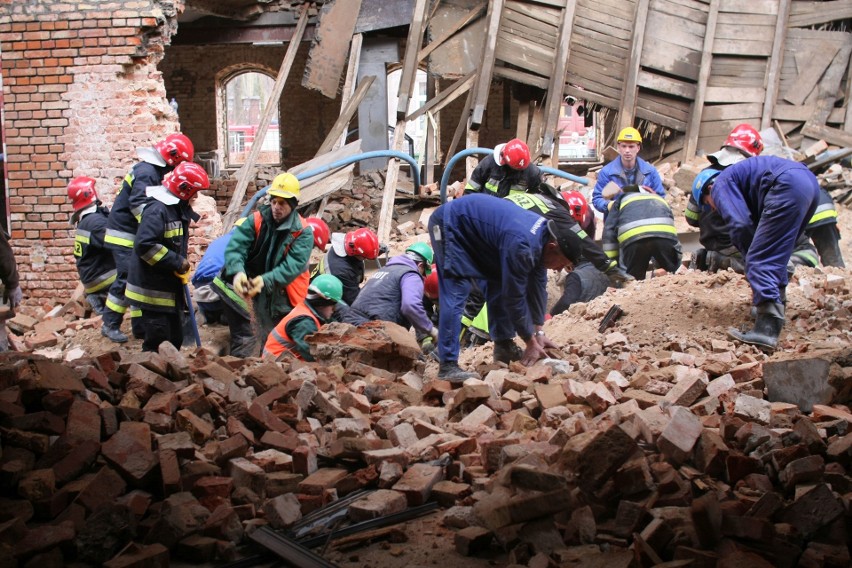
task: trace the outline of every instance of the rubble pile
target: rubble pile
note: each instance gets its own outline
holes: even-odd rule
[[[566,349],[532,367],[494,365],[485,346],[464,352],[484,378],[456,385],[435,379],[436,363],[423,361],[412,335],[396,325],[374,322],[360,328],[333,323],[311,338],[318,363],[261,361],[218,356],[204,349],[181,353],[164,343],[159,354],[110,351],[61,363],[33,354],[5,353],[0,360],[0,486],[0,557],[24,565],[75,561],[108,566],[166,565],[169,556],[194,562],[235,559],[251,533],[263,525],[283,535],[305,517],[355,494],[345,511],[353,524],[437,502],[442,524],[455,533],[445,544],[461,555],[502,554],[508,564],[528,566],[650,566],[665,562],[696,566],[848,566],[852,452],[852,349],[848,345],[848,325],[826,326],[831,318],[848,323],[849,290],[844,279],[816,271],[801,275],[789,292],[792,316],[785,341],[816,328],[825,334],[771,359],[750,347],[736,347],[706,318],[707,333],[687,335],[676,325],[653,336],[643,308],[667,316],[642,282],[575,308],[549,322],[545,330]],[[740,283],[734,274],[678,276],[730,299]],[[584,328],[598,324],[617,293],[626,313],[602,335]],[[671,276],[652,281],[669,303],[680,284]],[[397,541],[409,538],[403,526],[383,533]]]

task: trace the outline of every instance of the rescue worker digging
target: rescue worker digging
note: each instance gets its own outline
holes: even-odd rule
[[[74,210],[69,219],[69,223],[76,227],[74,249],[74,255],[78,273],[88,301],[95,313],[103,316],[108,290],[116,278],[116,270],[112,252],[105,248],[104,238],[107,226],[109,210],[102,206],[95,189],[96,181],[89,177],[77,177],[70,182],[67,189],[68,196]]]
[[[497,145],[492,154],[482,159],[472,173],[464,189],[464,195],[479,193],[501,197],[505,197],[511,193],[519,193],[536,192],[541,182],[541,173],[538,167],[531,163],[531,156],[528,146],[522,141],[518,139],[513,139],[506,143]]]
[[[126,295],[128,299],[141,308],[141,321],[145,329],[145,336],[142,346],[142,351],[157,351],[161,342],[168,341],[179,349],[183,342],[183,316],[185,302],[183,290],[190,278],[190,264],[188,260],[189,225],[191,220],[198,220],[199,216],[192,210],[190,202],[198,192],[209,187],[209,180],[205,171],[200,165],[190,162],[185,162],[178,165],[173,172],[167,174],[162,186],[148,187],[147,194],[152,198],[145,207],[136,236],[133,255],[130,259]]]
[[[140,148],[136,151],[141,159],[125,177],[113,204],[109,217],[105,238],[106,246],[112,251],[117,272],[115,280],[110,287],[103,319],[102,334],[114,342],[126,342],[129,338],[119,329],[129,305],[125,297],[125,290],[130,260],[132,256],[137,231],[143,210],[148,200],[146,188],[161,186],[164,176],[182,162],[193,161],[194,151],[192,143],[185,135],[171,134],[151,148]],[[141,324],[136,313],[131,309],[131,319],[134,336],[144,338],[144,328]]]
[[[259,355],[258,338],[265,339],[273,328],[298,304],[306,297],[309,282],[308,263],[314,243],[313,233],[310,225],[304,225],[296,210],[300,193],[299,181],[292,174],[285,173],[277,175],[268,191],[269,204],[261,207],[234,230],[225,252],[225,263],[220,276],[214,279],[214,289],[223,299],[223,310],[231,332],[231,354],[240,358]],[[253,326],[247,300],[251,301],[255,322]]]
[[[365,271],[365,260],[375,260],[380,254],[380,245],[377,235],[370,228],[360,228],[346,233],[332,233],[331,238],[331,247],[321,259],[319,263],[312,272],[312,277],[322,274],[330,274],[339,278],[343,286],[343,302],[351,306],[355,301],[361,291],[360,285],[364,281]]]

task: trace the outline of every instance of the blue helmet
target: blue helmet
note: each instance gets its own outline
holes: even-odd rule
[[[701,205],[701,196],[704,189],[722,172],[719,170],[711,168],[706,168],[697,175],[693,183],[692,190],[692,195],[695,201],[699,205]]]

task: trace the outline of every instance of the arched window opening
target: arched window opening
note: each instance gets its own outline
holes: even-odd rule
[[[281,137],[277,104],[266,134],[262,141],[257,140],[257,132],[274,84],[274,79],[265,73],[249,71],[230,76],[225,82],[224,88],[227,135],[226,140],[226,167],[239,167],[245,163],[255,143],[261,143],[262,147],[256,163],[264,165],[281,165]]]

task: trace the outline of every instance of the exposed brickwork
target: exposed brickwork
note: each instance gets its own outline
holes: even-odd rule
[[[25,294],[30,297],[55,297],[78,283],[71,253],[73,240],[67,221],[69,209],[64,187],[76,175],[94,176],[100,196],[107,204],[113,200],[113,193],[135,158],[135,147],[147,145],[178,128],[165,97],[165,90],[155,64],[162,55],[164,40],[173,32],[175,11],[184,9],[182,0],[140,0],[108,3],[58,2],[51,0],[33,0],[0,5],[0,39],[5,107],[6,161],[12,238]]]

